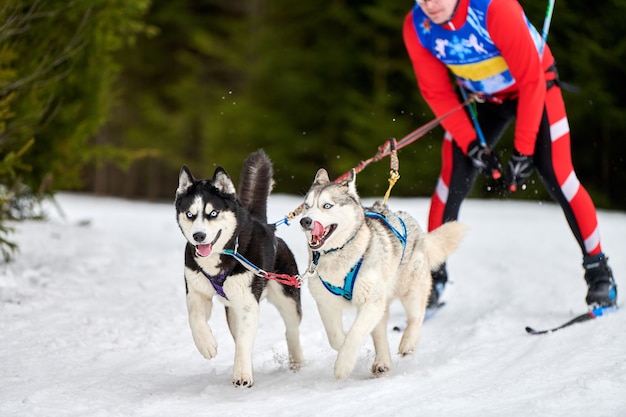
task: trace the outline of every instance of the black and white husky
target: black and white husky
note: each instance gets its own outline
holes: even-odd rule
[[[285,323],[290,369],[298,370],[303,361],[299,330],[302,314],[299,288],[282,284],[254,273],[232,254],[237,253],[255,267],[267,271],[296,276],[298,272],[294,256],[283,240],[275,236],[274,225],[267,225],[267,200],[273,184],[273,171],[271,162],[265,153],[261,150],[250,155],[243,164],[238,195],[229,176],[222,167],[217,167],[211,179],[195,180],[187,166],[182,168],[176,193],[175,204],[178,225],[187,240],[184,273],[187,293],[186,298],[192,337],[199,351],[207,359],[213,359],[217,353],[217,344],[208,322],[215,296],[225,304],[228,325],[236,346],[232,381],[235,386],[253,386],[252,350],[259,320],[259,301],[265,297],[276,306]]]
[[[375,358],[371,370],[376,377],[385,374],[391,369],[391,358],[387,333],[388,309],[392,299],[399,298],[407,315],[407,326],[399,345],[399,356],[410,355],[418,343],[431,286],[431,270],[444,262],[449,254],[455,250],[465,231],[465,226],[455,222],[447,223],[430,233],[425,233],[411,216],[404,212],[391,212],[383,203],[377,203],[370,209],[363,209],[356,188],[356,175],[353,169],[345,183],[337,184],[330,181],[326,170],[320,168],[305,198],[300,223],[307,239],[311,258],[311,266],[305,275],[308,280],[310,292],[315,299],[330,345],[339,352],[333,370],[337,380],[349,376],[355,366],[360,348],[368,334],[372,335],[375,352]],[[356,306],[357,312],[352,328],[344,332],[341,310]]]

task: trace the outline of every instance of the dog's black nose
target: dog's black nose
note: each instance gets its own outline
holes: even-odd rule
[[[193,237],[196,242],[200,243],[204,241],[206,237],[206,234],[203,232],[197,232],[193,234]]]
[[[313,221],[312,220],[310,217],[305,217],[301,219],[300,222],[301,227],[305,230],[311,230]]]

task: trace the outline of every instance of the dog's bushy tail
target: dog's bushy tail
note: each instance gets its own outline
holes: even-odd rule
[[[248,156],[244,162],[240,178],[240,182],[238,195],[242,204],[254,217],[267,224],[267,200],[273,186],[273,170],[271,161],[263,150],[258,150]]]
[[[431,269],[435,269],[447,260],[449,255],[455,251],[468,229],[466,225],[454,221],[445,223],[436,229],[428,233],[425,238],[426,255],[429,261]]]

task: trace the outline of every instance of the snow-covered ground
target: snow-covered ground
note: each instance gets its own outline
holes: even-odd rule
[[[173,204],[157,204],[61,193],[57,199],[66,217],[51,208],[49,221],[17,223],[14,238],[22,248],[14,263],[0,266],[0,416],[188,416],[421,416],[509,416],[617,417],[626,415],[626,319],[622,311],[545,336],[530,336],[523,331],[526,324],[539,328],[555,326],[586,310],[584,298],[586,292],[579,250],[558,207],[550,203],[470,200],[463,206],[461,220],[470,226],[470,233],[448,263],[452,283],[445,292],[446,307],[424,325],[421,342],[412,358],[395,358],[391,374],[376,380],[369,372],[374,350],[369,340],[362,348],[357,366],[349,379],[335,382],[332,369],[336,354],[328,345],[316,308],[306,286],[303,290],[302,342],[307,364],[296,374],[288,370],[282,323],[274,307],[264,301],[254,353],[255,385],[250,389],[237,389],[230,385],[234,345],[227,329],[222,308],[215,308],[210,322],[219,344],[219,356],[208,362],[195,349],[187,322],[183,276],[183,238],[176,225]],[[599,215],[604,247],[623,295],[626,290],[626,213],[601,211]],[[304,269],[307,257],[303,235],[296,223],[278,228]],[[424,226],[429,205],[426,199],[390,199],[391,208],[408,210]],[[296,196],[275,195],[270,198],[270,220],[278,220],[301,202]],[[393,303],[389,331],[393,351],[401,336],[391,328],[404,323],[401,306]]]

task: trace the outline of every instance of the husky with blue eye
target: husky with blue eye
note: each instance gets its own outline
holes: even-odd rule
[[[310,251],[311,265],[306,274],[310,291],[316,302],[331,347],[339,352],[333,370],[337,380],[350,375],[356,364],[360,348],[370,333],[373,339],[375,358],[371,370],[375,376],[385,375],[391,368],[391,359],[387,333],[389,306],[392,300],[399,298],[407,315],[407,325],[399,344],[398,355],[405,356],[411,354],[418,343],[431,287],[431,270],[443,263],[456,248],[465,232],[465,225],[451,221],[429,233],[423,231],[415,219],[405,212],[393,212],[380,202],[367,209],[362,207],[356,188],[356,174],[353,169],[346,181],[341,183],[330,182],[327,171],[320,168],[304,200],[300,225],[305,234]],[[343,327],[342,310],[355,307],[357,312],[354,322],[346,333]]]
[[[299,288],[274,281],[255,273],[231,254],[236,253],[256,268],[290,276],[298,276],[297,264],[292,253],[283,240],[275,236],[275,226],[267,224],[267,200],[273,184],[273,171],[271,162],[263,150],[258,150],[244,161],[238,194],[227,172],[221,167],[217,167],[211,179],[196,180],[186,166],[181,169],[175,200],[177,222],[186,240],[184,277],[186,286],[186,298],[192,337],[199,351],[208,360],[217,355],[217,342],[208,323],[215,297],[225,305],[228,325],[236,346],[232,382],[236,387],[252,387],[253,381],[252,351],[259,320],[259,302],[266,297],[279,311],[285,324],[290,369],[298,370],[303,362],[299,331],[302,314]]]

